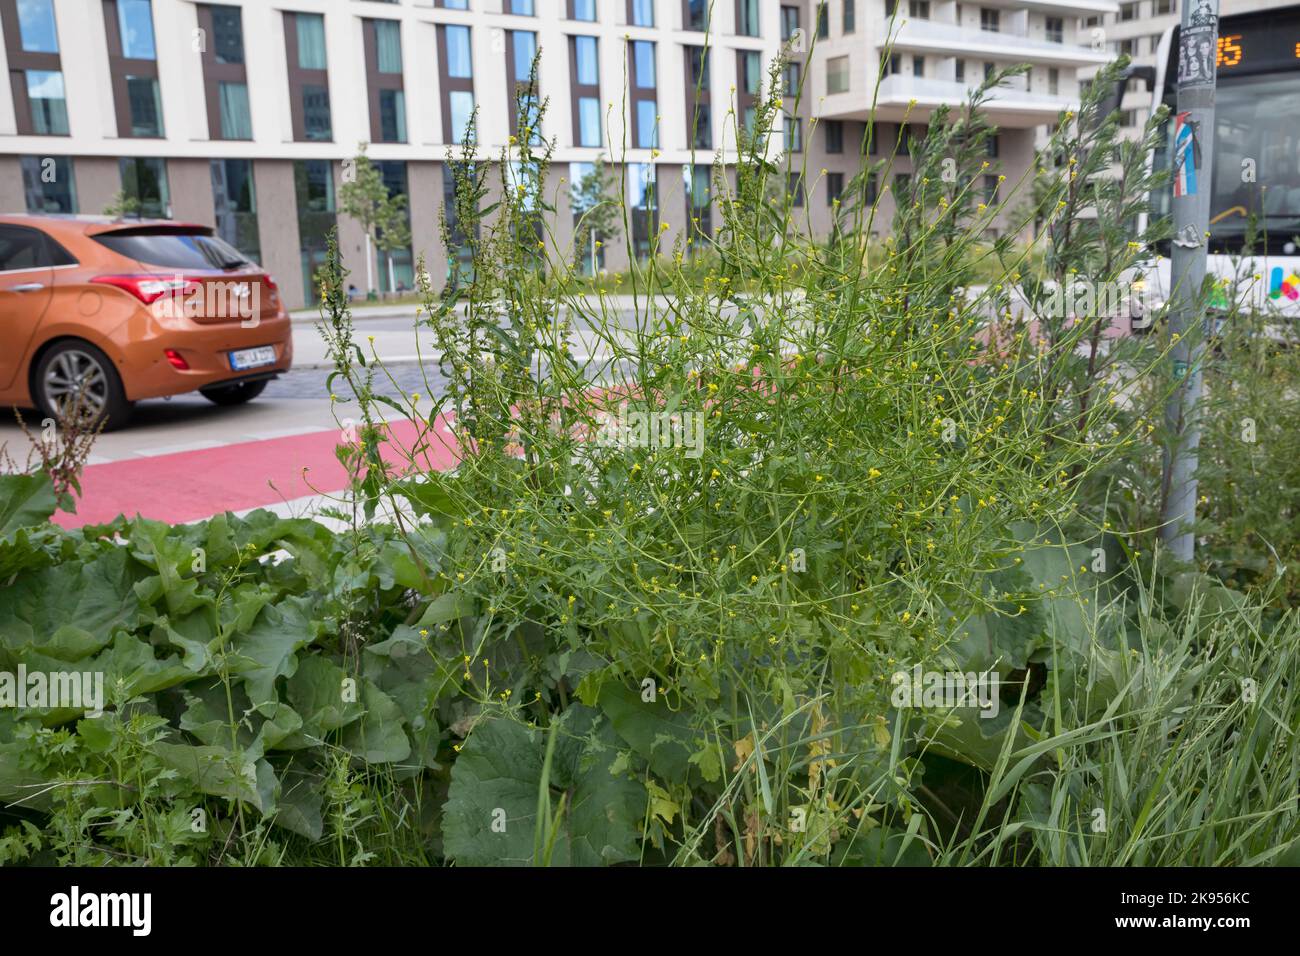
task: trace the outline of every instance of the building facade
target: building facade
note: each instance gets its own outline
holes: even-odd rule
[[[337,209],[345,163],[363,143],[391,191],[407,195],[412,245],[372,268],[377,289],[410,287],[416,260],[423,255],[436,284],[449,272],[438,225],[469,118],[477,110],[475,159],[495,161],[517,125],[517,92],[538,53],[537,92],[548,104],[540,134],[555,145],[548,194],[556,197],[555,233],[560,243],[571,242],[574,215],[569,192],[599,158],[607,163],[630,207],[633,236],[600,249],[600,266],[616,271],[649,249],[651,234],[668,244],[692,218],[710,225],[709,175],[715,160],[734,160],[735,126],[751,119],[773,57],[790,48],[785,107],[771,146],[790,163],[790,186],[814,230],[829,226],[833,202],[862,161],[921,131],[936,105],[960,102],[988,70],[1027,61],[1031,72],[995,97],[989,112],[1002,129],[990,154],[1012,184],[1030,165],[1044,125],[1078,100],[1079,76],[1113,54],[1090,39],[1087,18],[1115,16],[1112,0],[988,0],[980,4],[925,0],[227,0],[0,0],[0,210],[101,213],[127,199],[141,214],[206,223],[273,272],[289,304],[307,303],[329,231],[337,225],[345,263],[359,287],[367,274],[362,228]],[[881,224],[891,211],[888,184],[881,184]],[[887,175],[908,175],[905,149]]]

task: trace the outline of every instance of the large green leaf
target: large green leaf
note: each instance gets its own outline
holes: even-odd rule
[[[46,524],[57,508],[57,502],[49,477],[42,471],[29,474],[12,474],[0,475],[0,540],[6,539],[20,528],[36,528]]]
[[[547,736],[543,732],[510,719],[493,717],[483,720],[473,730],[452,770],[452,780],[443,818],[444,847],[448,857],[463,865],[530,865],[534,863],[538,804],[542,786]],[[591,709],[575,704],[560,718],[547,795],[552,814],[562,803],[550,862],[555,865],[591,866],[636,860],[637,842],[648,801],[641,783],[610,771],[618,750],[607,722]]]
[[[135,627],[140,615],[140,603],[132,587],[141,578],[141,571],[123,548],[113,548],[84,563],[70,562],[21,576],[14,584],[0,590],[0,649],[31,648],[65,661],[76,661],[94,653],[109,643],[116,630]]]
[[[252,704],[277,700],[275,682],[282,677],[291,677],[297,669],[297,652],[311,643],[320,631],[320,626],[313,612],[313,600],[305,597],[294,597],[264,608],[249,631],[236,639],[234,645],[238,658],[235,670],[241,675]]]

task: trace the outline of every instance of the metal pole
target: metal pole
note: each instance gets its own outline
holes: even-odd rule
[[[1177,102],[1172,150],[1174,181],[1170,326],[1176,338],[1172,350],[1174,389],[1166,404],[1165,421],[1169,442],[1164,453],[1164,506],[1160,536],[1174,557],[1189,563],[1195,554],[1192,528],[1197,500],[1196,474],[1200,433],[1198,417],[1202,390],[1202,359],[1206,322],[1204,302],[1200,294],[1206,273],[1206,238],[1209,220],[1215,121],[1215,81],[1217,60],[1218,0],[1184,0],[1178,42]]]

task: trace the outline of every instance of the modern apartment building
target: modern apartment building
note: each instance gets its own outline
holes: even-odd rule
[[[1030,62],[1028,77],[996,95],[990,113],[1002,129],[990,153],[995,168],[1014,182],[1030,164],[1043,125],[1078,100],[1078,74],[1112,55],[1090,45],[1085,22],[1118,11],[1112,0],[988,0],[980,4],[923,0],[224,0],[0,0],[0,209],[100,213],[122,192],[146,214],[207,223],[274,273],[291,305],[311,300],[310,278],[335,224],[353,283],[364,286],[365,244],[361,227],[337,210],[345,162],[363,142],[391,191],[407,194],[413,247],[395,254],[393,269],[375,268],[376,287],[411,286],[415,260],[423,254],[437,283],[449,273],[438,221],[453,182],[448,166],[477,107],[476,160],[493,162],[518,124],[516,91],[540,50],[538,88],[549,104],[540,134],[555,144],[548,192],[557,198],[556,234],[565,242],[574,225],[568,190],[602,157],[625,185],[633,236],[600,250],[604,268],[617,269],[646,252],[655,233],[667,244],[694,218],[710,229],[710,170],[734,159],[735,125],[751,119],[771,61],[786,44],[796,51],[784,79],[791,94],[771,147],[789,158],[792,188],[815,229],[828,227],[832,202],[861,163],[864,142],[876,159],[921,131],[937,104],[959,102],[987,71],[1009,63]],[[908,175],[905,147],[888,176]],[[881,230],[893,203],[882,182]]]

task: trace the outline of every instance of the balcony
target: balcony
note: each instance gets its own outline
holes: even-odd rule
[[[884,77],[876,91],[874,112],[871,103],[876,77],[872,73],[862,77],[865,92],[850,92],[826,96],[818,112],[819,116],[832,119],[872,119],[891,122],[906,120],[924,122],[936,108],[945,104],[955,108],[964,104],[972,91],[978,88],[978,83],[903,75]],[[1015,77],[993,92],[985,104],[984,113],[997,126],[1009,129],[1030,128],[1055,121],[1061,110],[1077,108],[1078,99],[1029,92],[1024,77]]]
[[[1013,8],[1019,10],[1030,10],[1055,15],[1087,17],[1118,13],[1118,0],[983,0],[983,5],[992,7]]]
[[[1102,65],[1114,58],[1110,52],[1077,45],[1030,38],[1012,31],[992,32],[958,26],[954,24],[919,20],[906,20],[896,29],[893,50],[897,52],[914,52],[948,56],[964,55],[1007,62],[1026,62],[1078,67]]]

